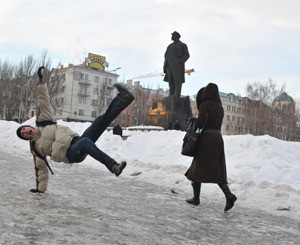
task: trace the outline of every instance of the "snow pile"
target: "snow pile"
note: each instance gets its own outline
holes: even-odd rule
[[[260,208],[272,212],[279,206],[291,206],[291,212],[281,212],[281,214],[295,216],[299,218],[300,210],[300,143],[282,141],[267,135],[261,136],[243,135],[245,136],[224,136],[225,150],[227,166],[228,181],[231,189],[238,197],[237,205]],[[128,166],[121,176],[133,178],[131,174],[135,172],[143,172],[134,178],[173,188],[185,192],[184,196],[189,197],[192,193],[190,183],[185,177],[184,173],[190,165],[192,158],[183,156],[180,153],[184,132],[178,131],[157,131],[125,130],[122,134],[130,136],[125,140],[109,131],[104,132],[97,144],[99,148],[118,161],[127,160]],[[8,152],[30,156],[28,142],[21,140],[16,136],[15,131],[20,125],[14,122],[0,121],[1,130],[0,135],[0,142],[1,148]],[[224,197],[217,185],[209,184],[203,184],[200,197],[220,199]],[[66,122],[59,120],[58,124],[69,126],[73,130],[81,134],[91,123]],[[105,170],[105,166],[89,157],[80,165]],[[34,118],[24,123],[34,125]],[[50,161],[50,165],[56,164]]]

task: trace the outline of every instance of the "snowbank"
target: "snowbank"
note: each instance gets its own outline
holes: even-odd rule
[[[242,136],[224,136],[225,149],[227,166],[228,180],[231,189],[238,197],[237,205],[253,207],[258,207],[271,212],[299,217],[300,211],[300,143],[282,141],[267,135],[261,136],[244,135]],[[99,148],[118,161],[127,160],[128,166],[121,176],[128,177],[135,172],[142,172],[137,179],[175,188],[186,193],[187,197],[191,194],[190,182],[185,178],[184,174],[191,162],[192,158],[183,156],[180,153],[184,132],[172,130],[168,131],[133,131],[125,130],[124,134],[131,136],[125,140],[109,131],[104,132],[97,144]],[[1,130],[0,135],[0,145],[6,152],[21,154],[27,157],[30,155],[28,142],[21,140],[16,136],[15,131],[20,125],[14,122],[0,121]],[[202,198],[224,198],[217,185],[209,184],[204,184],[201,192]],[[89,123],[66,122],[59,120],[58,124],[66,125],[80,134],[91,124]],[[89,157],[80,165],[105,170],[104,166],[93,159]],[[282,212],[276,211],[277,206],[291,206],[291,212]],[[34,118],[24,123],[34,125]]]

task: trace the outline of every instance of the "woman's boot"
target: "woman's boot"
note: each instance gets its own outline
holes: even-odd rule
[[[193,189],[194,197],[186,200],[187,203],[194,205],[199,205],[200,203],[200,193],[201,183],[197,182],[193,182],[195,183],[192,183]]]
[[[237,199],[237,197],[232,193],[231,192],[227,184],[223,183],[222,184],[218,184],[219,186],[222,190],[225,195],[226,199],[226,203],[224,211],[227,211],[231,209],[234,205],[234,203]]]

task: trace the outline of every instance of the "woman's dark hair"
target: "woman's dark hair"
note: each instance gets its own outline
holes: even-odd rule
[[[196,97],[197,109],[199,109],[199,107],[202,101],[202,95],[204,88],[203,86],[198,92]]]

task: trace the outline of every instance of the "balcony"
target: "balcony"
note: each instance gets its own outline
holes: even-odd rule
[[[87,85],[85,86],[91,85],[91,81],[90,80],[80,79],[79,82],[80,85]]]
[[[110,90],[114,89],[113,84],[104,83],[102,86],[103,89],[110,89]]]
[[[88,92],[84,91],[79,91],[78,94],[78,96],[82,97],[86,97],[90,96]]]

